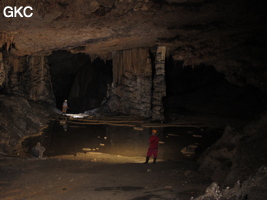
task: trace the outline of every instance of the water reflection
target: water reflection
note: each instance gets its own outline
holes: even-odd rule
[[[65,122],[55,123],[50,136],[50,140],[47,144],[46,156],[67,155],[74,155],[80,152],[98,152],[126,156],[141,156],[145,158],[148,146],[149,146],[148,141],[151,132],[151,128],[139,128],[116,126],[100,125],[80,126],[68,125],[67,121]],[[158,158],[162,160],[180,160],[189,157],[193,159],[201,152],[207,148],[211,143],[215,142],[217,138],[221,136],[221,130],[210,130],[204,127],[200,128],[166,127],[164,128],[157,128],[160,139]],[[188,154],[185,153],[187,150]]]
[[[67,131],[68,125],[68,120],[66,119],[64,119],[59,122],[62,127],[64,131]]]

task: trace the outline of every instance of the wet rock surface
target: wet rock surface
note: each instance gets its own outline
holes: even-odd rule
[[[28,101],[25,99],[19,97],[0,95],[0,107],[1,111],[0,116],[0,136],[1,140],[0,147],[0,152],[6,153],[10,155],[15,155],[24,154],[24,149],[21,149],[21,143],[25,138],[29,137],[38,136],[42,135],[42,129],[44,129],[52,118],[56,116],[56,110],[50,105],[48,103],[40,102],[39,103]]]
[[[205,151],[198,161],[198,163],[200,166],[199,170],[206,174],[214,180],[223,182],[226,184],[233,184],[237,180],[243,181],[247,179],[251,174],[255,174],[260,167],[267,165],[266,150],[266,142],[265,138],[266,124],[266,112],[258,119],[250,123],[244,127],[240,129],[232,129],[230,126],[226,127],[225,131],[222,137],[210,148]]]

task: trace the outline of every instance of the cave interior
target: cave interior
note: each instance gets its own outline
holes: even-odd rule
[[[148,128],[143,129],[142,124],[130,124],[131,129],[110,126],[102,131],[116,138],[125,132],[131,133],[138,128],[148,136],[153,124],[164,137],[178,130],[166,127],[172,125],[191,128],[198,127],[197,131],[211,133],[217,130],[216,140],[211,135],[213,147],[209,147],[209,151],[205,151],[208,146],[201,150],[202,155],[198,155],[199,169],[213,180],[232,183],[238,179],[245,180],[249,177],[237,172],[241,161],[236,158],[246,151],[248,157],[242,157],[242,162],[249,163],[252,158],[244,144],[253,144],[261,148],[254,151],[260,157],[253,166],[248,165],[244,173],[249,171],[254,173],[267,163],[266,155],[262,154],[266,149],[265,145],[267,128],[265,121],[267,101],[267,69],[266,50],[267,40],[266,13],[263,0],[238,0],[234,1],[224,0],[95,0],[83,1],[61,0],[33,0],[13,1],[5,0],[0,2],[1,11],[5,6],[32,5],[34,15],[30,18],[12,18],[0,17],[0,117],[1,121],[0,134],[0,151],[8,155],[22,155],[30,139],[35,142],[52,129],[45,126],[55,120],[59,124],[65,120],[73,120],[70,114],[86,114],[88,120],[100,120],[106,118],[121,121],[132,119],[150,123]],[[61,115],[62,103],[68,101],[67,115]],[[218,148],[230,153],[213,157],[209,152],[219,152]],[[208,158],[215,161],[210,170],[205,164]],[[73,123],[85,125],[83,121],[75,119]],[[135,141],[135,137],[124,137],[128,140]],[[70,147],[76,139],[70,137]],[[188,134],[193,131],[188,129]]]

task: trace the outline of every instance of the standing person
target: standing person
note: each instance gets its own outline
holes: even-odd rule
[[[62,109],[63,114],[66,114],[68,107],[69,109],[68,104],[66,99],[63,103],[62,108]]]
[[[150,157],[153,155],[154,159],[153,163],[155,164],[156,162],[158,150],[159,138],[157,135],[157,130],[153,129],[155,130],[152,130],[152,134],[149,140],[150,145],[148,149],[147,154],[146,160],[144,164],[148,163]]]

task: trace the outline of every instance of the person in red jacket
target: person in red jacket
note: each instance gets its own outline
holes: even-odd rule
[[[152,130],[152,134],[149,140],[150,145],[148,149],[147,154],[146,160],[144,164],[148,163],[150,157],[153,155],[154,159],[153,163],[155,164],[156,162],[158,150],[159,138],[157,135],[157,130],[153,129],[155,130]]]

